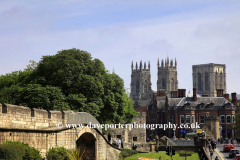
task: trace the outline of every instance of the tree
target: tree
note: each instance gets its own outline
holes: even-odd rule
[[[233,125],[233,129],[235,129],[236,133],[236,137],[240,137],[240,113],[236,113],[238,114],[235,114],[235,116],[233,120],[235,123]]]
[[[39,63],[32,61],[31,62],[24,71],[13,72],[10,74],[0,76],[0,102],[26,106],[33,108],[37,108],[49,110],[68,110],[70,109],[79,112],[87,112],[93,115],[101,123],[109,123],[130,122],[137,114],[133,108],[133,101],[128,97],[124,88],[124,81],[115,73],[112,74],[108,73],[102,61],[92,58],[90,53],[74,48],[72,49],[59,51],[56,55],[43,56]]]

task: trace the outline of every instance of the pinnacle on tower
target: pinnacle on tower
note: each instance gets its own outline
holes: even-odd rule
[[[158,60],[157,66],[159,67],[159,57]]]
[[[140,62],[140,70],[142,70],[142,59]]]
[[[148,61],[148,68],[150,71],[150,61]]]
[[[133,60],[131,66],[132,72],[133,70]]]
[[[175,57],[175,66],[177,69],[177,61]]]
[[[144,70],[146,70],[146,62],[144,62]]]
[[[161,62],[161,67],[164,68],[164,63],[163,58]]]
[[[136,68],[135,66],[136,70],[138,70],[138,66],[136,61]]]

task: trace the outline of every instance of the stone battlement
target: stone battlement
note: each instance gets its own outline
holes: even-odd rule
[[[200,67],[204,66],[208,67],[206,66],[221,66],[225,67],[225,64],[219,64],[211,63],[207,63],[209,64],[204,64],[192,65],[192,68]]]
[[[6,104],[0,104],[0,117],[1,119],[0,124],[1,128],[8,128],[29,129],[41,129],[53,127],[56,127],[57,124],[60,123],[66,124],[68,120],[68,116],[70,113],[74,113],[74,111],[53,111],[55,110],[47,111],[48,110],[34,108],[32,109],[28,107],[14,105]]]

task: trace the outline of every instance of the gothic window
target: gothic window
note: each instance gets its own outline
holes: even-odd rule
[[[137,80],[136,87],[136,94],[140,93],[139,92],[139,87],[140,85],[138,81]]]
[[[201,75],[202,74],[198,73],[198,90],[201,91],[202,91],[202,84]]]
[[[205,90],[209,90],[209,78],[207,73],[205,73]]]
[[[218,89],[218,85],[217,87],[218,81],[218,73],[216,71],[215,76],[215,89]]]
[[[222,86],[222,74],[221,72],[219,77],[220,79],[220,87],[219,85],[220,88],[218,89],[223,89]]]
[[[166,82],[164,78],[162,80],[162,89],[166,89]]]
[[[171,84],[171,91],[174,91],[174,79],[172,77]]]
[[[144,93],[147,93],[147,80],[145,80],[144,89]]]

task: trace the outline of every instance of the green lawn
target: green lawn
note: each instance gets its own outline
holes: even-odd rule
[[[171,160],[170,156],[168,156],[167,157],[166,152],[160,152],[156,153],[139,153],[131,156],[125,159],[126,160],[137,160],[137,154],[139,157],[152,158],[159,158],[161,156],[162,159],[166,159]],[[191,155],[193,156],[187,157],[187,160],[199,160],[199,158],[198,153],[194,153],[194,154]],[[176,160],[185,160],[185,157],[179,157],[179,154],[177,154],[173,156],[173,159]]]

